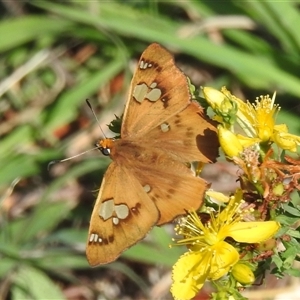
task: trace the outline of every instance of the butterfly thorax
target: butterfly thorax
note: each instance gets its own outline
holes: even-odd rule
[[[96,143],[96,145],[103,155],[108,156],[112,159],[116,161],[117,160],[122,160],[123,162],[132,160],[133,161],[141,155],[143,155],[143,152],[144,148],[140,146],[136,143],[133,141],[125,139],[117,139],[117,140],[110,138],[105,138]]]
[[[153,148],[152,151],[146,151],[146,147],[140,144],[136,141],[129,139],[116,139],[118,140],[108,138],[107,139],[103,139],[99,141],[96,145],[102,153],[103,155],[108,156],[117,163],[124,164],[128,166],[134,164],[138,161],[139,162],[151,164],[161,162],[160,155],[160,151],[155,151]]]

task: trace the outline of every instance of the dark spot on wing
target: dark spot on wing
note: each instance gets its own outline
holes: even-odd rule
[[[135,215],[139,214],[141,206],[142,205],[138,202],[135,206],[131,208],[131,212]]]

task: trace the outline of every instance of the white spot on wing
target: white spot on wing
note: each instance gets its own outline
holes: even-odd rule
[[[151,101],[154,102],[160,99],[162,93],[160,89],[158,88],[154,88],[149,92],[147,93],[146,98]]]
[[[112,221],[114,225],[118,225],[119,223],[119,218],[114,217],[112,220]]]
[[[144,186],[143,187],[144,191],[147,193],[149,193],[151,189],[151,187],[147,184]]]
[[[100,238],[99,238],[98,234],[94,233],[93,233],[90,235],[89,242],[98,242]],[[102,242],[102,239],[101,240]]]
[[[134,87],[133,94],[134,99],[140,103],[144,100],[148,92],[148,88],[146,84],[144,83],[140,84],[139,84]]]
[[[94,237],[95,235],[96,234],[92,233],[89,238],[89,242],[90,242],[94,241]]]
[[[148,63],[142,60],[140,62],[140,69],[146,69],[148,65]]]
[[[116,214],[119,219],[124,219],[128,217],[129,213],[129,209],[127,205],[125,204],[115,205],[115,210]]]
[[[170,127],[168,123],[162,123],[160,126],[162,132],[168,132],[170,129]]]
[[[99,212],[99,216],[104,220],[106,220],[113,216],[114,209],[114,200],[112,199],[111,199],[104,201],[100,206]]]

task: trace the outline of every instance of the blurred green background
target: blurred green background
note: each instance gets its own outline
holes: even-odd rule
[[[117,262],[93,269],[88,266],[85,256],[85,246],[90,216],[101,180],[109,161],[95,150],[67,162],[55,165],[48,171],[47,166],[50,161],[71,156],[92,148],[101,133],[85,101],[88,97],[107,135],[112,136],[106,126],[116,115],[121,116],[135,63],[144,49],[152,42],[158,42],[175,54],[177,64],[191,79],[196,86],[209,86],[220,88],[225,85],[238,97],[252,101],[261,94],[272,94],[277,91],[277,101],[282,109],[276,121],[288,124],[291,133],[300,134],[299,110],[300,82],[300,20],[299,1],[272,2],[250,1],[185,1],[0,1],[1,20],[0,25],[0,193],[1,200],[0,267],[0,299],[143,299],[154,298],[171,299],[168,293],[171,267],[184,249],[170,248],[172,227],[155,228],[145,241],[127,250]]]

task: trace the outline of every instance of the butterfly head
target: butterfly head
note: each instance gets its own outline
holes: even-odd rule
[[[112,139],[106,138],[101,140],[96,143],[96,147],[98,147],[98,148],[102,153],[102,154],[106,156],[110,156],[111,150],[111,149],[113,146],[114,140]]]

